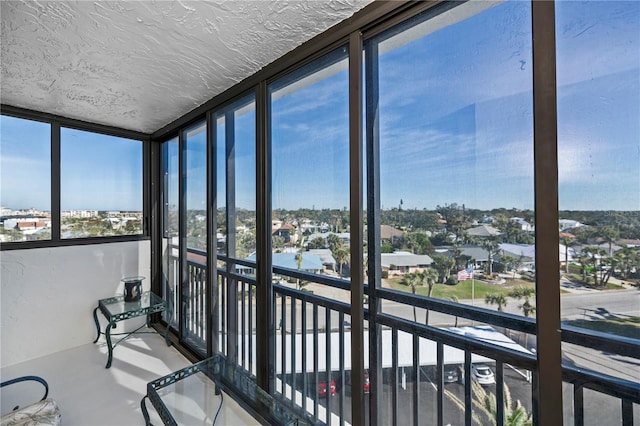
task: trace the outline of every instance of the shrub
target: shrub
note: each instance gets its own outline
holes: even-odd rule
[[[458,281],[457,276],[452,275],[448,277],[445,283],[445,284],[450,285],[457,285],[458,283]]]

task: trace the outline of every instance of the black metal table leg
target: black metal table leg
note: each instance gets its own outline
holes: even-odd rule
[[[93,312],[94,322],[95,320],[97,331],[97,336],[93,343],[95,343],[97,342],[99,338],[101,333],[100,330],[100,326],[99,321],[97,316],[97,312],[99,308],[100,307],[96,307]]]
[[[150,417],[146,406],[145,401],[148,397],[149,396],[144,396],[146,397],[143,397],[140,403],[140,405],[143,416],[145,422],[145,426],[153,426],[150,420]]]
[[[116,324],[112,322],[110,322],[107,327],[105,333],[107,343],[108,351],[108,361],[105,368],[110,368],[112,362],[113,352],[113,347],[111,341],[111,334],[110,336],[111,328]]]

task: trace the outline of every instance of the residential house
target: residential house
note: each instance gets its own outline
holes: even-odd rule
[[[383,271],[389,271],[389,275],[392,276],[398,274],[404,274],[414,272],[418,270],[422,270],[433,263],[433,259],[427,255],[418,255],[404,251],[397,251],[392,253],[381,253],[381,267]]]
[[[570,176],[586,185],[613,188],[595,166],[616,167],[616,187],[631,188],[629,199],[637,194],[637,167],[617,169],[626,156],[603,162],[609,152],[637,152],[637,79],[640,47],[637,36],[638,2],[485,1],[457,2],[360,1],[264,2],[239,0],[232,2],[0,2],[2,21],[2,160],[25,159],[0,183],[44,179],[44,211],[52,211],[52,233],[46,241],[2,241],[1,318],[2,322],[1,369],[63,353],[53,368],[75,372],[67,352],[89,345],[97,337],[91,312],[98,300],[123,294],[123,276],[146,276],[142,286],[170,302],[172,311],[151,318],[155,329],[168,332],[174,348],[148,346],[137,350],[145,360],[126,369],[92,370],[74,385],[90,384],[90,405],[66,411],[67,424],[108,423],[124,410],[136,416],[116,424],[141,423],[138,402],[146,391],[144,380],[131,389],[124,382],[163,362],[157,352],[179,350],[193,361],[221,353],[268,395],[317,424],[346,422],[353,424],[472,424],[477,411],[470,379],[456,389],[460,401],[451,403],[442,375],[447,360],[437,355],[434,374],[426,378],[420,361],[423,344],[443,355],[450,346],[464,352],[459,362],[469,378],[478,354],[490,359],[497,381],[490,389],[497,401],[506,400],[506,382],[538,425],[634,424],[640,404],[640,386],[631,366],[639,364],[640,345],[633,339],[566,325],[560,302],[558,241],[558,189],[564,172],[558,151],[596,159]],[[392,263],[365,231],[382,225],[379,213],[384,204],[401,197],[430,206],[454,202],[535,204],[537,293],[540,306],[533,318],[470,304],[420,296],[383,287],[381,270]],[[349,255],[366,263],[352,262],[349,280],[321,274],[321,258],[303,254],[300,270],[293,252],[280,257],[270,251],[272,235],[291,238],[293,229],[272,228],[271,219],[285,202],[312,209],[321,203],[349,211]],[[84,184],[102,170],[108,181],[78,192],[119,200],[124,177],[129,175],[146,224],[140,234],[92,237],[61,233],[61,207],[75,184]],[[513,350],[423,322],[423,312],[485,324],[535,343],[535,353]],[[249,204],[255,213],[256,259],[235,258],[236,212]],[[333,377],[296,394],[299,384],[331,372],[351,380],[349,392],[336,382],[337,397],[316,398],[319,388],[331,389]],[[273,276],[312,282],[340,294],[332,299],[278,285]],[[65,156],[79,139],[85,152],[76,179],[64,180],[74,168]],[[401,252],[393,263],[411,270],[431,263]],[[208,213],[197,229],[184,219],[194,207]],[[590,144],[563,137],[585,115],[580,127]],[[509,413],[500,402],[487,424],[502,424]],[[116,167],[106,169],[107,154],[125,145]],[[52,386],[60,396],[71,389],[67,374]],[[481,226],[470,233],[483,238],[497,235],[495,228]],[[225,248],[217,247],[213,231],[225,224]],[[107,383],[115,390],[109,398],[94,397]],[[410,352],[411,368],[397,365]],[[0,188],[3,206],[11,186]],[[8,157],[5,145],[23,155]],[[238,274],[240,268],[251,268],[255,274]]]

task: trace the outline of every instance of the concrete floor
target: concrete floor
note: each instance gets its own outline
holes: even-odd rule
[[[189,361],[172,347],[167,347],[161,335],[152,333],[135,335],[120,343],[115,349],[111,369],[105,369],[107,358],[107,348],[103,337],[95,344],[88,344],[40,358],[9,366],[0,370],[0,380],[5,381],[22,375],[37,375],[49,382],[49,396],[55,399],[61,408],[63,425],[94,426],[114,426],[145,425],[139,404],[146,392],[146,386],[148,382],[189,365]],[[17,384],[3,388],[0,400],[3,414],[9,411],[16,405],[26,405],[40,398],[43,393],[43,386],[34,382],[27,384]],[[257,423],[229,397],[224,397],[224,405],[215,425],[244,425]],[[161,425],[162,421],[148,401],[147,405],[153,425]]]

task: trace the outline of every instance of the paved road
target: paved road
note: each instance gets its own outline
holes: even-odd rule
[[[640,316],[640,290],[632,289],[634,290],[608,291],[599,291],[576,294],[566,294],[561,297],[561,315],[563,320],[587,319],[587,320],[604,319],[616,317]]]
[[[594,320],[615,318],[640,317],[640,291],[634,290],[606,291],[596,291],[584,293],[565,294],[561,296],[561,320],[572,320],[581,319]],[[383,301],[382,306],[383,312],[406,319],[414,320],[414,308],[400,303],[389,301]],[[449,315],[432,311],[429,315],[429,324],[439,326],[452,326],[456,323],[456,317]],[[522,315],[518,301],[510,300],[503,311],[515,314]],[[323,308],[319,308],[318,328],[323,330],[326,326],[326,316]],[[306,312],[307,328],[311,329],[313,322],[313,308],[309,305]],[[296,309],[296,329],[300,332],[302,324],[300,303]],[[332,329],[337,329],[339,322],[338,312],[332,312],[330,318]],[[415,314],[418,322],[425,322],[425,310],[417,308]],[[287,328],[290,327],[291,317],[291,307],[289,303],[285,306]],[[495,309],[495,306],[486,305],[483,301],[475,301],[475,306],[491,309]],[[457,321],[459,326],[473,324],[472,320],[459,318]],[[276,311],[276,323],[279,324],[282,312],[279,302]],[[538,309],[543,309],[544,303],[537,302]],[[471,300],[462,300],[461,303],[471,304]],[[345,314],[345,321],[350,322],[350,317]]]
[[[586,319],[603,319],[615,317],[622,318],[632,316],[640,317],[640,291],[634,289],[630,290],[610,291],[595,291],[567,294],[561,295],[561,318],[565,320]],[[400,303],[388,301],[383,301],[382,306],[383,312],[400,317],[413,320],[414,316],[412,308]],[[453,326],[456,320],[453,316],[430,311],[429,320],[430,325]],[[504,311],[510,313],[522,315],[522,311],[519,307],[519,301],[510,299]],[[416,317],[419,322],[425,322],[425,310],[416,308]],[[495,306],[485,304],[483,300],[474,300],[476,306],[495,310]],[[312,323],[313,310],[309,308],[307,312],[307,323],[310,327]],[[336,327],[338,323],[338,318],[335,314],[332,318],[332,327]],[[458,325],[469,325],[471,320],[459,320]],[[320,327],[324,327],[324,314],[321,309]],[[462,300],[459,302],[471,305],[472,300]],[[536,303],[539,309],[543,309],[544,303]],[[298,327],[301,324],[298,307]],[[276,321],[280,319],[279,308]],[[317,291],[316,294],[322,295],[322,291]]]

